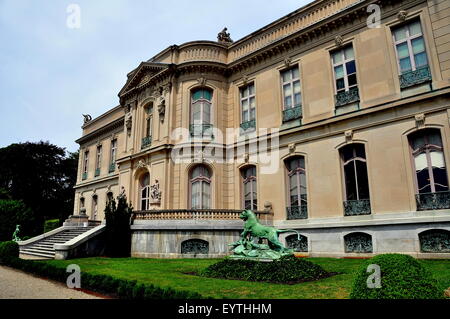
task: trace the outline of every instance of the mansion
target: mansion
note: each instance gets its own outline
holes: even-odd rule
[[[136,257],[220,257],[229,254],[229,244],[238,239],[244,225],[238,214],[244,209],[254,210],[261,222],[282,229],[296,229],[301,235],[300,240],[292,233],[281,234],[280,239],[300,254],[310,256],[352,257],[391,252],[405,253],[422,258],[450,258],[450,2],[445,0],[317,0],[234,42],[226,28],[218,34],[217,41],[195,41],[168,47],[127,74],[125,83],[119,94],[119,104],[96,118],[86,115],[80,139],[80,155],[75,196],[74,215],[86,215],[91,221],[102,221],[107,200],[124,193],[134,209],[132,221],[132,255]]]

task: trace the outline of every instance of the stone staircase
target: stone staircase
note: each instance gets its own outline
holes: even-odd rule
[[[54,244],[63,244],[76,237],[92,229],[97,226],[89,226],[87,227],[76,227],[64,230],[53,235],[28,245],[20,247],[20,254],[52,259],[54,259],[55,255]]]

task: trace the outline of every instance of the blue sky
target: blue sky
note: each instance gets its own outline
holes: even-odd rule
[[[273,21],[301,7],[311,1],[285,0],[280,1],[240,0],[146,0],[82,0],[78,1],[46,0],[0,0],[0,148],[16,142],[47,140],[70,151],[78,150],[78,146],[74,141],[81,136],[82,114],[91,114],[94,118],[118,104],[117,94],[125,82],[127,73],[143,61],[147,60],[168,46],[194,40],[216,40],[217,33],[227,26],[233,40],[237,40]],[[65,23],[69,15],[66,10],[71,3],[78,4],[81,10],[81,29],[69,29]]]

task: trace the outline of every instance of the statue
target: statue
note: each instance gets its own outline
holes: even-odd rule
[[[293,254],[293,249],[286,248],[278,239],[278,235],[281,233],[290,232],[296,232],[300,240],[300,234],[295,230],[279,230],[273,227],[262,225],[254,213],[250,210],[245,210],[240,214],[240,218],[245,221],[244,226],[244,230],[241,234],[241,239],[238,241],[229,245],[233,247],[232,249],[233,253],[232,258],[241,258],[274,259],[279,259],[280,257]],[[267,240],[267,244],[262,243],[263,239]],[[258,238],[258,243],[253,242]]]
[[[155,184],[151,185],[150,190],[150,195],[153,202],[154,203],[160,203],[161,201],[161,194],[162,196],[159,185],[159,181],[157,180],[155,180]]]
[[[218,42],[233,43],[233,41],[230,36],[230,33],[227,32],[228,29],[226,27],[219,33],[218,34],[217,39],[218,37]]]
[[[121,189],[119,195],[118,194],[118,199],[121,198],[125,198],[125,202],[126,200],[126,191],[124,187],[125,186],[121,186]]]
[[[16,242],[20,241],[21,241],[21,240],[18,235],[20,231],[20,225],[16,225],[16,228],[13,234],[13,239],[11,240]]]
[[[87,114],[86,115],[84,114],[81,115],[84,117],[84,124],[85,124],[91,121],[92,119],[91,115]]]

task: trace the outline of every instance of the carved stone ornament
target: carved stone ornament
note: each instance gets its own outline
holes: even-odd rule
[[[162,193],[160,189],[159,183],[158,179],[157,181],[156,179],[154,184],[150,186],[150,195],[152,202],[153,203],[157,203],[158,205],[161,201]]]
[[[126,201],[126,192],[124,186],[121,186],[121,188],[118,198],[125,198]]]
[[[244,159],[245,163],[248,163],[249,161],[249,154],[247,153],[244,154]]]
[[[345,134],[346,141],[352,141],[353,137],[353,131],[351,130],[347,130],[349,131],[345,131],[344,136]]]
[[[403,10],[402,10],[398,12],[397,18],[401,21],[405,21],[407,17],[408,13],[407,11]]]
[[[248,75],[243,75],[242,79],[243,85],[247,85],[249,80],[249,79]]]
[[[296,147],[295,143],[292,143],[288,145],[289,153],[294,153],[296,148]]]
[[[335,42],[336,46],[340,47],[343,43],[343,39],[342,36],[339,35],[335,37]]]
[[[264,201],[264,211],[268,212],[272,212],[272,203],[270,201],[266,201],[265,203]]]
[[[233,43],[233,41],[230,36],[230,33],[227,32],[228,29],[225,27],[222,31],[218,33],[218,37],[217,35],[218,42],[227,43]]]
[[[166,107],[165,103],[165,99],[163,98],[161,98],[160,104],[157,106],[159,117],[162,124],[164,121]]]
[[[286,68],[290,67],[291,63],[292,63],[292,59],[290,57],[286,57],[284,60],[284,64]]]
[[[199,85],[201,86],[205,86],[207,82],[207,80],[202,73],[201,78],[200,76],[197,80]]]
[[[87,114],[86,115],[84,114],[81,115],[84,117],[84,124],[88,123],[88,122],[92,121],[92,119],[91,115]]]
[[[137,165],[137,169],[141,168],[145,168],[146,167],[146,163],[142,160],[139,160],[138,164]]]
[[[127,129],[127,130],[131,130],[132,126],[132,114],[131,112],[127,112],[125,116],[125,125]]]
[[[425,114],[422,113],[422,114],[415,115],[415,120],[417,129],[418,128],[423,127],[425,124]]]

